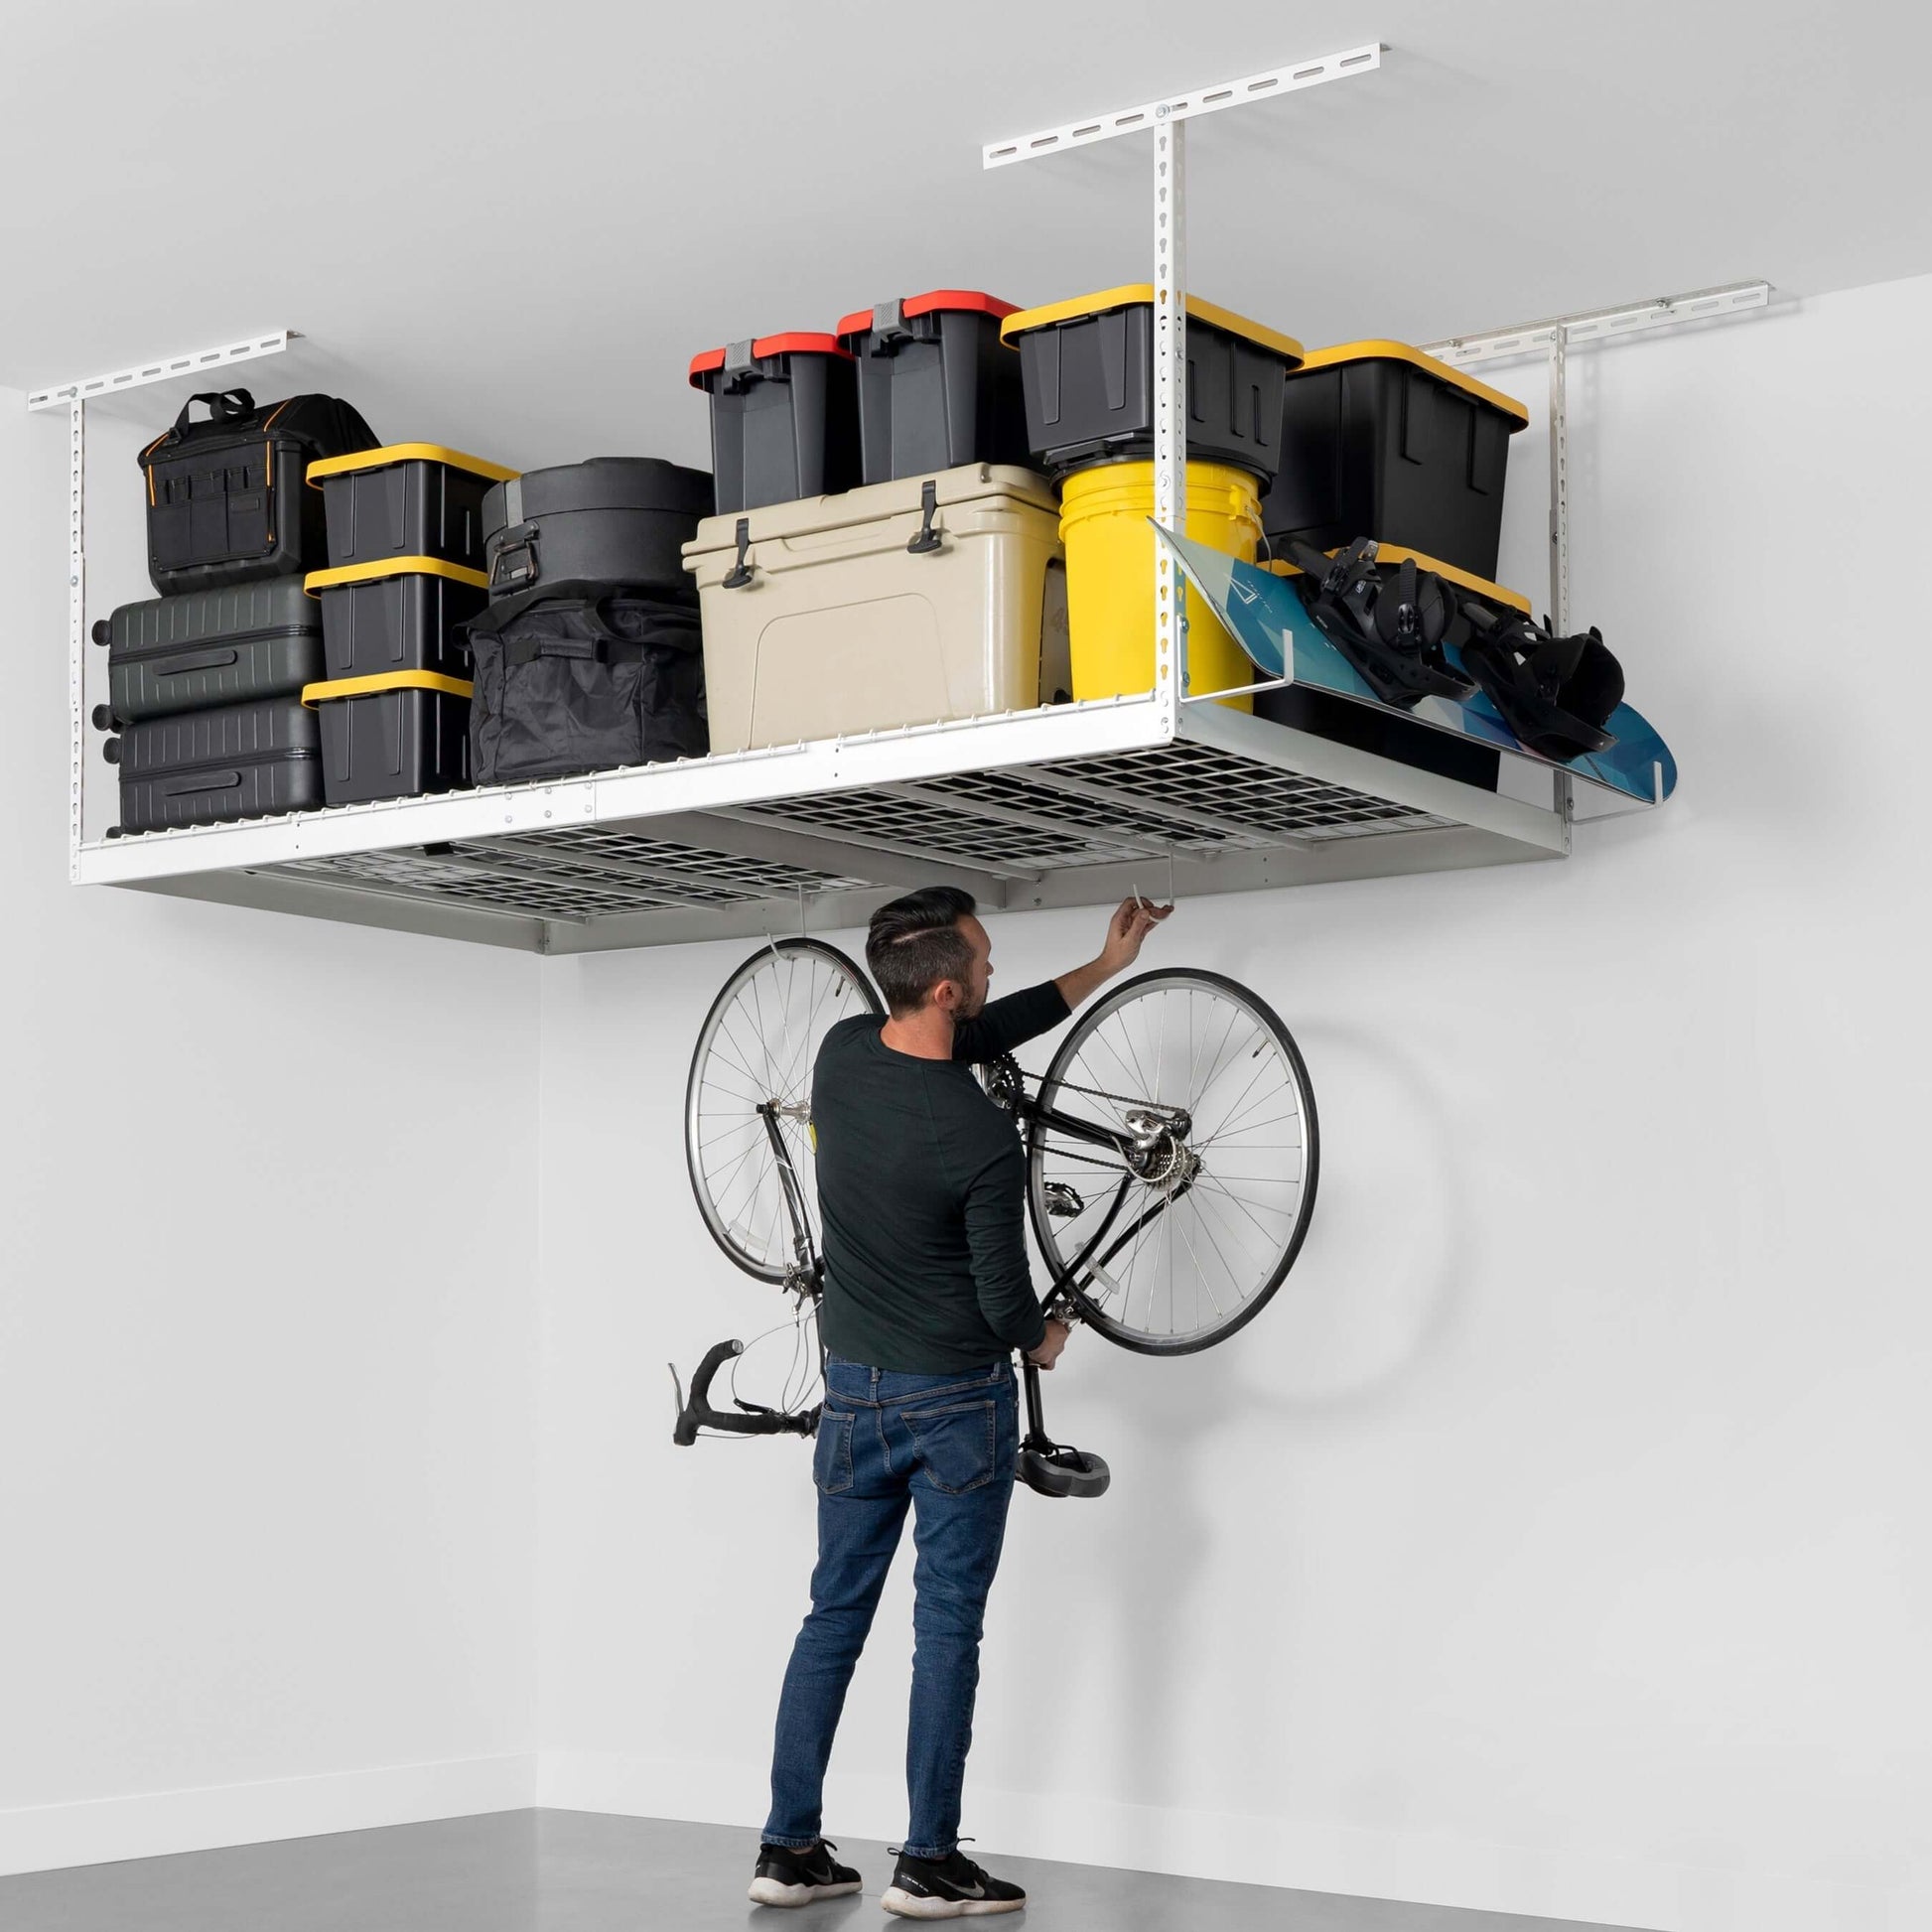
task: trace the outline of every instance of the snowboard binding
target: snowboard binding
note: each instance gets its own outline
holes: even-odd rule
[[[1607,750],[1617,739],[1603,727],[1624,696],[1623,672],[1594,625],[1585,634],[1559,637],[1516,613],[1497,614],[1477,602],[1464,600],[1459,609],[1470,629],[1459,645],[1462,660],[1500,716],[1526,748],[1557,762]]]
[[[1472,695],[1476,686],[1450,664],[1443,649],[1460,615],[1448,585],[1435,572],[1420,569],[1412,556],[1391,570],[1377,562],[1377,540],[1362,537],[1338,550],[1332,558],[1299,538],[1288,543],[1291,559],[1303,572],[1298,587],[1314,622],[1384,703],[1406,708],[1431,695],[1459,701]]]

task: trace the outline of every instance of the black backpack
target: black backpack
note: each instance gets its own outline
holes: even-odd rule
[[[249,390],[240,389],[192,395],[172,428],[141,451],[139,462],[146,480],[151,582],[162,595],[309,571],[326,561],[322,491],[306,488],[306,470],[312,461],[378,448],[378,440],[354,407],[335,397],[308,394],[257,407]],[[207,406],[207,420],[192,421],[195,404]]]

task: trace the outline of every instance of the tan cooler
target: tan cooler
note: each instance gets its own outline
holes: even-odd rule
[[[720,753],[1034,708],[1064,694],[1066,654],[1064,570],[1057,501],[1048,482],[1024,468],[977,465],[705,520],[682,554],[699,587],[711,750]],[[1050,680],[1042,690],[1042,630]]]

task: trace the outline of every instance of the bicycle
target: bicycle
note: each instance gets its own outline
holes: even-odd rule
[[[1140,1353],[1178,1356],[1225,1340],[1254,1318],[1286,1278],[1306,1238],[1318,1184],[1318,1130],[1311,1087],[1301,1053],[1279,1017],[1253,992],[1218,973],[1159,968],[1128,980],[1080,1013],[1042,1075],[1026,1073],[1011,1054],[979,1069],[982,1083],[1025,1141],[1029,1223],[1050,1276],[1041,1311]],[[770,940],[728,979],[702,1025],[686,1090],[686,1161],[700,1212],[715,1242],[738,1267],[791,1295],[800,1342],[808,1313],[816,1327],[824,1273],[815,1220],[809,1087],[819,1042],[832,1024],[862,1011],[885,1017],[869,979],[843,951],[815,939]],[[673,1441],[689,1447],[703,1428],[737,1436],[815,1433],[821,1407],[766,1406],[733,1395],[730,1411],[711,1406],[712,1378],[747,1347],[729,1339],[707,1351],[686,1394],[672,1364],[678,1411]],[[1099,1496],[1111,1481],[1103,1458],[1051,1440],[1044,1427],[1038,1368],[1025,1364],[1029,1427],[1017,1473],[1043,1495]]]

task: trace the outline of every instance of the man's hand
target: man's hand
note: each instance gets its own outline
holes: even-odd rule
[[[1077,1007],[1102,984],[1135,963],[1147,934],[1173,913],[1173,905],[1158,906],[1137,897],[1123,901],[1110,920],[1102,951],[1094,961],[1056,978],[1056,983],[1071,1010]]]
[[[1048,1318],[1045,1323],[1045,1336],[1037,1348],[1027,1355],[1026,1360],[1044,1370],[1050,1370],[1064,1348],[1070,1332],[1068,1324],[1055,1318]]]
[[[1109,977],[1122,972],[1135,963],[1147,934],[1173,913],[1173,905],[1157,906],[1135,897],[1124,901],[1111,918],[1099,961],[1106,969]]]

